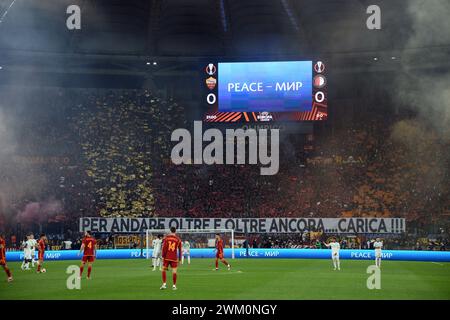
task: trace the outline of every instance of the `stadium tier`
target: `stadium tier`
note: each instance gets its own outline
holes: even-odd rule
[[[377,0],[370,4],[368,0],[57,0],[0,0],[0,300],[59,299],[194,299],[203,304],[197,310],[179,304],[161,317],[208,318],[206,300],[281,299],[450,299],[450,33],[448,0]],[[239,304],[235,305],[240,314],[259,316],[266,311],[283,319],[275,305]],[[348,309],[340,305],[319,311]],[[295,312],[311,309],[295,305]],[[153,311],[164,307],[136,308]]]

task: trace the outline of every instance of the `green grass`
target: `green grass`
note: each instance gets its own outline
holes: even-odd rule
[[[224,299],[228,300],[233,299],[450,299],[450,263],[410,262],[382,261],[381,290],[369,290],[366,286],[367,276],[366,269],[373,261],[359,261],[345,260],[341,261],[342,271],[333,271],[329,260],[273,259],[240,259],[232,261],[233,270],[227,271],[222,264],[219,271],[213,271],[214,261],[210,259],[193,259],[191,266],[185,265],[179,268],[178,291],[171,291],[171,276],[168,272],[168,290],[160,291],[161,275],[159,271],[152,272],[147,260],[99,260],[95,262],[91,280],[85,280],[86,269],[81,284],[81,290],[68,290],[66,286],[67,275],[66,268],[70,265],[78,265],[80,261],[61,261],[45,262],[47,273],[38,275],[33,271],[20,271],[20,263],[9,263],[15,281],[7,284],[3,269],[0,273],[0,300],[11,299]]]

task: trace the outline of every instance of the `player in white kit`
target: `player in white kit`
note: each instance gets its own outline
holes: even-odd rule
[[[36,262],[35,259],[35,251],[37,244],[37,242],[35,238],[34,240],[34,235],[31,233],[30,232],[29,238],[31,246],[31,252],[32,262],[32,266],[33,268]]]
[[[162,256],[161,258],[162,250],[162,236],[158,234],[157,238],[153,239],[152,244],[153,249],[152,256],[152,260],[153,270],[151,271],[155,271],[157,266],[159,266],[159,269],[161,272],[162,268]]]
[[[334,270],[340,270],[340,263],[339,256],[340,246],[339,242],[336,241],[336,238],[332,237],[330,243],[328,243],[330,244],[324,243],[326,247],[331,247],[331,251],[333,264],[334,266]]]
[[[30,236],[27,236],[25,240],[21,243],[23,244],[21,245],[24,251],[24,255],[23,262],[21,266],[21,269],[24,270],[30,270],[29,264],[32,262],[31,249],[32,243],[30,240]]]
[[[190,244],[187,240],[183,242],[182,247],[182,258],[181,263],[184,264],[185,255],[187,258],[188,264],[190,264]]]
[[[381,266],[381,259],[382,255],[381,250],[382,252],[383,242],[379,239],[381,238],[377,238],[373,245],[374,246],[375,254],[375,263],[378,268],[382,267]]]

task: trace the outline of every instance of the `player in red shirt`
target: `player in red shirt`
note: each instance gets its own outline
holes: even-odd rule
[[[219,260],[227,266],[228,270],[232,269],[231,268],[230,264],[224,259],[224,245],[223,241],[220,236],[220,234],[216,234],[216,252],[215,269],[218,270],[218,262]]]
[[[173,281],[173,285],[172,289],[175,290],[177,289],[176,285],[177,277],[177,267],[178,263],[181,259],[182,251],[182,242],[180,238],[176,234],[176,230],[175,226],[170,228],[171,233],[170,233],[163,239],[162,250],[163,265],[162,276],[163,283],[160,289],[167,289],[166,280],[166,272],[169,266],[171,266],[172,272]]]
[[[8,282],[14,281],[13,280],[13,278],[11,272],[8,267],[6,261],[6,243],[4,234],[0,234],[0,264],[6,273],[8,278]]]
[[[96,241],[89,231],[85,231],[85,235],[82,241],[82,244],[80,248],[80,251],[78,255],[82,252],[83,252],[82,262],[80,268],[80,272],[79,277],[81,278],[86,262],[88,262],[88,269],[87,278],[89,281],[92,268],[92,263],[94,262],[96,254]]]
[[[44,272],[45,269],[41,268],[43,264],[44,258],[45,249],[47,241],[46,235],[45,234],[41,234],[38,243],[38,262],[37,273]]]

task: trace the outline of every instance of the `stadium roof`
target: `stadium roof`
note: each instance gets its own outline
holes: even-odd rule
[[[370,30],[366,27],[367,7],[374,1],[364,0],[147,0],[5,0],[0,3],[0,14],[5,16],[0,24],[0,65],[8,65],[20,70],[30,64],[36,67],[54,71],[64,67],[64,73],[77,72],[81,69],[93,72],[123,74],[142,72],[142,63],[156,61],[160,63],[159,72],[172,72],[190,68],[190,63],[204,57],[226,57],[238,59],[278,59],[284,57],[327,57],[346,61],[345,65],[356,68],[372,63],[374,57],[384,56],[388,59],[405,54],[414,56],[414,68],[427,63],[431,59],[423,60],[424,49],[428,56],[444,62],[450,51],[450,38],[432,37],[422,45],[410,44],[411,35],[415,32],[411,3],[417,4],[419,0],[379,0],[375,2],[382,8],[382,30]],[[66,8],[74,3],[81,8],[81,30],[69,30],[66,26]],[[447,0],[429,0],[442,2]]]
[[[166,56],[189,56],[282,54],[310,54],[315,53],[369,51],[402,48],[409,25],[406,10],[407,1],[377,1],[382,7],[384,25],[381,33],[366,29],[366,10],[371,1],[359,0],[154,0],[97,0],[93,1],[77,0],[16,0],[0,25],[0,48],[11,50],[28,50],[48,52],[56,52]],[[81,7],[82,30],[71,31],[66,28],[66,8],[74,3]],[[4,12],[12,0],[5,0],[0,10]]]

